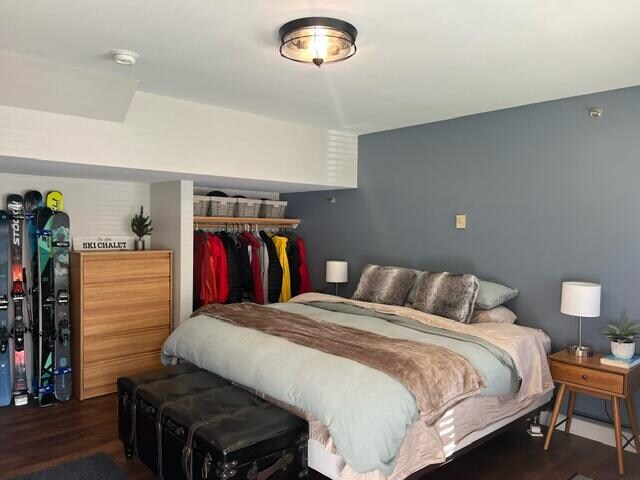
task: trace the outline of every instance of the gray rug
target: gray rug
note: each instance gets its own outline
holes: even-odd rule
[[[94,455],[24,476],[18,477],[13,480],[127,480],[127,477],[107,455],[103,453],[99,453]]]
[[[574,476],[569,480],[594,480],[590,477],[588,477],[581,474],[578,474]]]

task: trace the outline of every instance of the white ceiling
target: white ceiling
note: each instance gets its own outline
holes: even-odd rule
[[[362,133],[430,122],[469,114],[640,84],[640,0],[325,0],[321,1],[249,0],[164,0],[142,1],[31,0],[27,2],[0,0],[0,48],[78,67],[139,79],[141,90],[318,126]],[[311,15],[333,16],[352,22],[359,30],[357,55],[346,62],[316,68],[284,60],[278,54],[277,29],[288,20]],[[119,66],[109,60],[108,52],[115,48],[135,49],[142,56],[134,68]]]

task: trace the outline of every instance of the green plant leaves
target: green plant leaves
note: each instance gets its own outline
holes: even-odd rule
[[[144,217],[143,207],[141,206],[140,210],[140,214],[134,215],[131,221],[131,229],[136,236],[141,239],[145,236],[150,235],[153,231],[152,223],[149,216]]]
[[[636,323],[632,323],[627,315],[624,315],[619,324],[607,324],[601,333],[611,341],[622,343],[633,343],[640,334],[640,324]]]

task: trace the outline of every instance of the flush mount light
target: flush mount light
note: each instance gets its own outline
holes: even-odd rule
[[[115,62],[122,65],[130,65],[128,66],[134,65],[139,57],[139,54],[133,51],[121,49],[111,51],[112,55]]]
[[[323,17],[308,17],[291,21],[282,26],[279,31],[281,41],[280,54],[284,57],[294,61],[305,63],[312,63],[319,67],[324,63],[330,63],[344,60],[354,55],[357,49],[355,44],[357,29],[349,23],[338,19]]]

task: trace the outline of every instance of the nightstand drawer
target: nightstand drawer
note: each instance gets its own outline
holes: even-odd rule
[[[552,361],[550,365],[551,373],[554,380],[575,384],[608,392],[622,394],[624,393],[624,379],[623,375],[595,370],[588,368],[584,368],[559,362]]]

